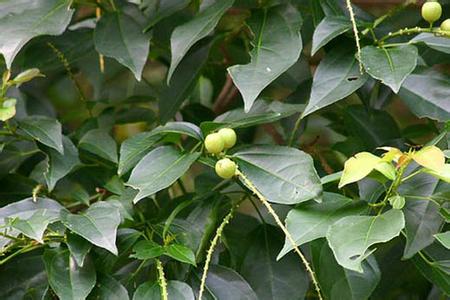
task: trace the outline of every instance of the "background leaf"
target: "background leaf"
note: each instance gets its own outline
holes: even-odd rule
[[[31,116],[21,120],[19,127],[29,135],[41,143],[54,149],[58,151],[59,153],[64,154],[63,144],[62,137],[62,128],[60,123],[55,119],[50,118],[42,116]]]
[[[141,31],[143,30],[137,21],[126,14],[119,12],[105,13],[101,18],[96,27],[94,33],[94,40],[97,51],[106,56],[114,58],[132,71],[137,80],[141,80],[141,74],[148,56],[149,50],[149,38]]]

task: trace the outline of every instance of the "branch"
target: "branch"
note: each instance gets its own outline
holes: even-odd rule
[[[167,283],[167,282],[164,275],[164,270],[161,261],[158,259],[156,259],[156,265],[158,272],[158,282],[160,286],[161,290],[161,299],[164,300],[168,300]]]

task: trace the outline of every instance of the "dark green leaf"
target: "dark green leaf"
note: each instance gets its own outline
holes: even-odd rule
[[[66,235],[67,237],[67,245],[71,254],[78,266],[82,267],[85,259],[92,246],[92,244],[85,239],[78,235],[73,233],[68,232]]]
[[[425,198],[432,196],[438,184],[438,179],[426,174],[420,174],[403,183],[399,190],[400,195],[406,197],[406,204],[404,210],[406,224],[405,228],[406,238],[406,244],[404,252],[404,258],[410,258],[418,252],[433,243],[434,239],[434,234],[438,233],[444,221],[439,212],[439,205]]]
[[[153,150],[144,157],[136,166],[133,170],[127,185],[139,190],[133,201],[136,203],[143,198],[153,194],[173,184],[178,178],[182,176],[197,159],[201,153],[182,153],[170,146],[162,146]]]
[[[195,300],[194,294],[190,286],[185,283],[179,281],[169,280],[167,287],[168,294],[168,298],[172,300]],[[136,290],[133,296],[133,300],[139,300],[160,299],[161,295],[160,286],[156,283],[148,282],[139,286]]]
[[[80,162],[78,156],[78,151],[77,149],[69,138],[65,136],[63,136],[64,155],[62,155],[58,152],[52,149],[48,149],[46,152],[48,156],[48,168],[44,175],[47,185],[49,191],[52,191],[58,181],[64,177],[72,171]]]
[[[331,225],[327,233],[326,237],[338,263],[345,268],[361,273],[363,272],[362,263],[374,250],[368,250],[369,247],[375,244],[388,241],[399,235],[405,224],[404,216],[401,210],[392,209],[387,212],[376,216],[348,216],[343,218]]]
[[[268,226],[264,226],[257,232],[252,233],[252,241],[250,246],[246,253],[240,272],[250,285],[261,300],[283,300],[287,299],[296,300],[304,299],[306,293],[309,285],[308,279],[305,271],[297,257],[293,254],[289,255],[278,261],[276,260],[276,256],[279,251],[279,246],[283,242],[278,232]]]
[[[243,277],[233,270],[219,265],[211,265],[209,269],[208,275],[206,280],[205,293],[205,299],[233,299],[250,300],[254,300],[258,299],[257,295]]]
[[[118,162],[117,153],[117,148],[116,143],[112,137],[103,129],[93,129],[88,132],[83,136],[79,142],[79,147],[100,157],[110,161],[116,163]]]
[[[200,74],[200,71],[206,61],[207,60],[210,48],[210,43],[197,48],[195,46],[182,60],[172,76],[170,86],[166,86],[163,90],[161,96],[161,101],[159,101],[160,119],[163,124],[170,120],[176,113],[184,101],[187,99],[197,83],[197,79]]]
[[[158,0],[143,0],[141,4],[146,14],[149,18],[149,23],[146,28],[146,30],[150,29],[151,27],[164,18],[169,16],[174,13],[182,9],[188,5],[190,1],[188,0],[166,0],[162,1]]]
[[[211,33],[224,13],[230,8],[234,1],[235,0],[215,0],[213,4],[212,4],[202,11],[191,20],[188,22],[175,28],[171,36],[171,48],[172,58],[170,67],[168,72],[167,81],[169,83],[173,73],[190,48],[198,41]]]
[[[314,32],[313,37],[312,44],[311,55],[313,55],[321,48],[333,39],[338,36],[344,33],[352,28],[351,22],[350,22],[349,18],[342,16],[327,16],[319,23]]]
[[[98,279],[96,288],[92,292],[89,296],[93,299],[100,300],[128,300],[129,298],[128,292],[123,285],[111,276],[103,274],[101,274]]]
[[[386,48],[381,48],[373,46],[366,46],[361,51],[361,61],[365,68],[365,69],[373,78],[381,80],[384,84],[388,86],[397,94],[407,76],[415,69],[417,63],[418,51],[416,47],[412,45],[406,45],[406,46]]]
[[[443,74],[430,69],[413,73],[407,77],[399,92],[400,97],[408,106],[413,113],[422,118],[426,117],[443,122],[450,120],[450,101],[445,101],[445,99],[450,99],[450,89],[447,87],[450,86],[450,78]]]
[[[115,242],[116,240],[117,228],[120,223],[121,219],[119,211],[116,207],[106,202],[96,202],[84,212],[78,215],[72,214],[66,211],[61,211],[61,220],[67,228],[99,247],[106,249],[117,256],[118,253]]]
[[[81,300],[85,299],[94,287],[96,282],[96,273],[93,265],[90,260],[87,259],[83,267],[79,267],[71,256],[68,250],[58,249],[45,250],[43,257],[48,277],[49,284],[57,296],[62,300]]]
[[[315,171],[312,158],[307,154],[299,150],[292,148],[278,146],[262,145],[247,148],[234,154],[235,161],[242,172],[268,200],[275,203],[288,204],[294,204],[313,199],[319,199],[322,192],[322,188],[319,177]]]
[[[95,28],[94,35],[94,40],[97,51],[106,56],[114,58],[120,63],[130,69],[133,73],[137,80],[140,80],[142,71],[146,62],[149,51],[149,38],[144,34],[142,29],[138,22],[126,14],[118,12],[104,14]]]
[[[276,7],[261,11],[257,11],[248,22],[251,29],[254,35],[253,45],[254,47],[250,54],[251,58],[251,63],[244,65],[236,65],[227,69],[234,83],[242,95],[244,100],[245,111],[248,112],[256,99],[263,89],[293,65],[299,58],[302,48],[302,40],[300,34],[300,30],[302,19],[298,11],[292,6],[287,5]]]
[[[20,121],[19,126],[21,129],[33,138],[45,145],[57,150],[59,153],[64,154],[64,151],[62,137],[62,128],[60,123],[55,119],[37,115],[24,118]]]
[[[290,211],[287,216],[285,222],[287,228],[293,237],[298,246],[321,237],[325,237],[328,230],[331,225],[342,218],[348,216],[361,214],[366,209],[365,205],[362,205],[362,201],[357,202],[338,194],[330,193],[323,193],[322,203],[312,202],[303,203]],[[293,248],[290,242],[286,240],[283,248],[279,254],[278,260],[292,250]]]
[[[364,84],[368,78],[367,74],[361,75],[359,70],[357,61],[353,52],[349,52],[348,49],[338,48],[330,51],[320,63],[314,74],[313,83],[309,102],[303,113],[303,117],[304,117],[318,110],[334,103],[350,95]]]
[[[376,287],[380,280],[381,274],[377,263],[373,255],[369,256],[362,264],[363,273],[352,271],[341,267],[336,261],[331,250],[325,241],[320,240],[313,243],[311,248],[312,258],[314,269],[325,299],[335,300],[346,299],[353,300],[368,299]]]
[[[34,37],[42,35],[61,35],[70,22],[73,14],[74,10],[70,8],[71,1],[67,0],[40,0],[26,1],[27,5],[20,4],[13,0],[2,1],[2,6],[0,14],[0,32],[2,32],[0,39],[0,51],[3,55],[9,70],[15,57],[26,43]]]

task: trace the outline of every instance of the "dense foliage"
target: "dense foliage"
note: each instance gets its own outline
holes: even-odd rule
[[[0,101],[0,299],[148,299],[179,300],[208,299],[228,300],[249,299],[435,299],[450,296],[450,149],[450,18],[450,3],[407,1],[396,6],[357,6],[346,0],[4,0],[0,2],[0,70],[2,75]]]

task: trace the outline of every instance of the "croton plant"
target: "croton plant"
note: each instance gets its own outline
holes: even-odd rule
[[[450,295],[450,66],[450,1],[239,0],[0,0],[0,293],[0,299],[134,299],[191,300],[408,299],[447,299]]]

